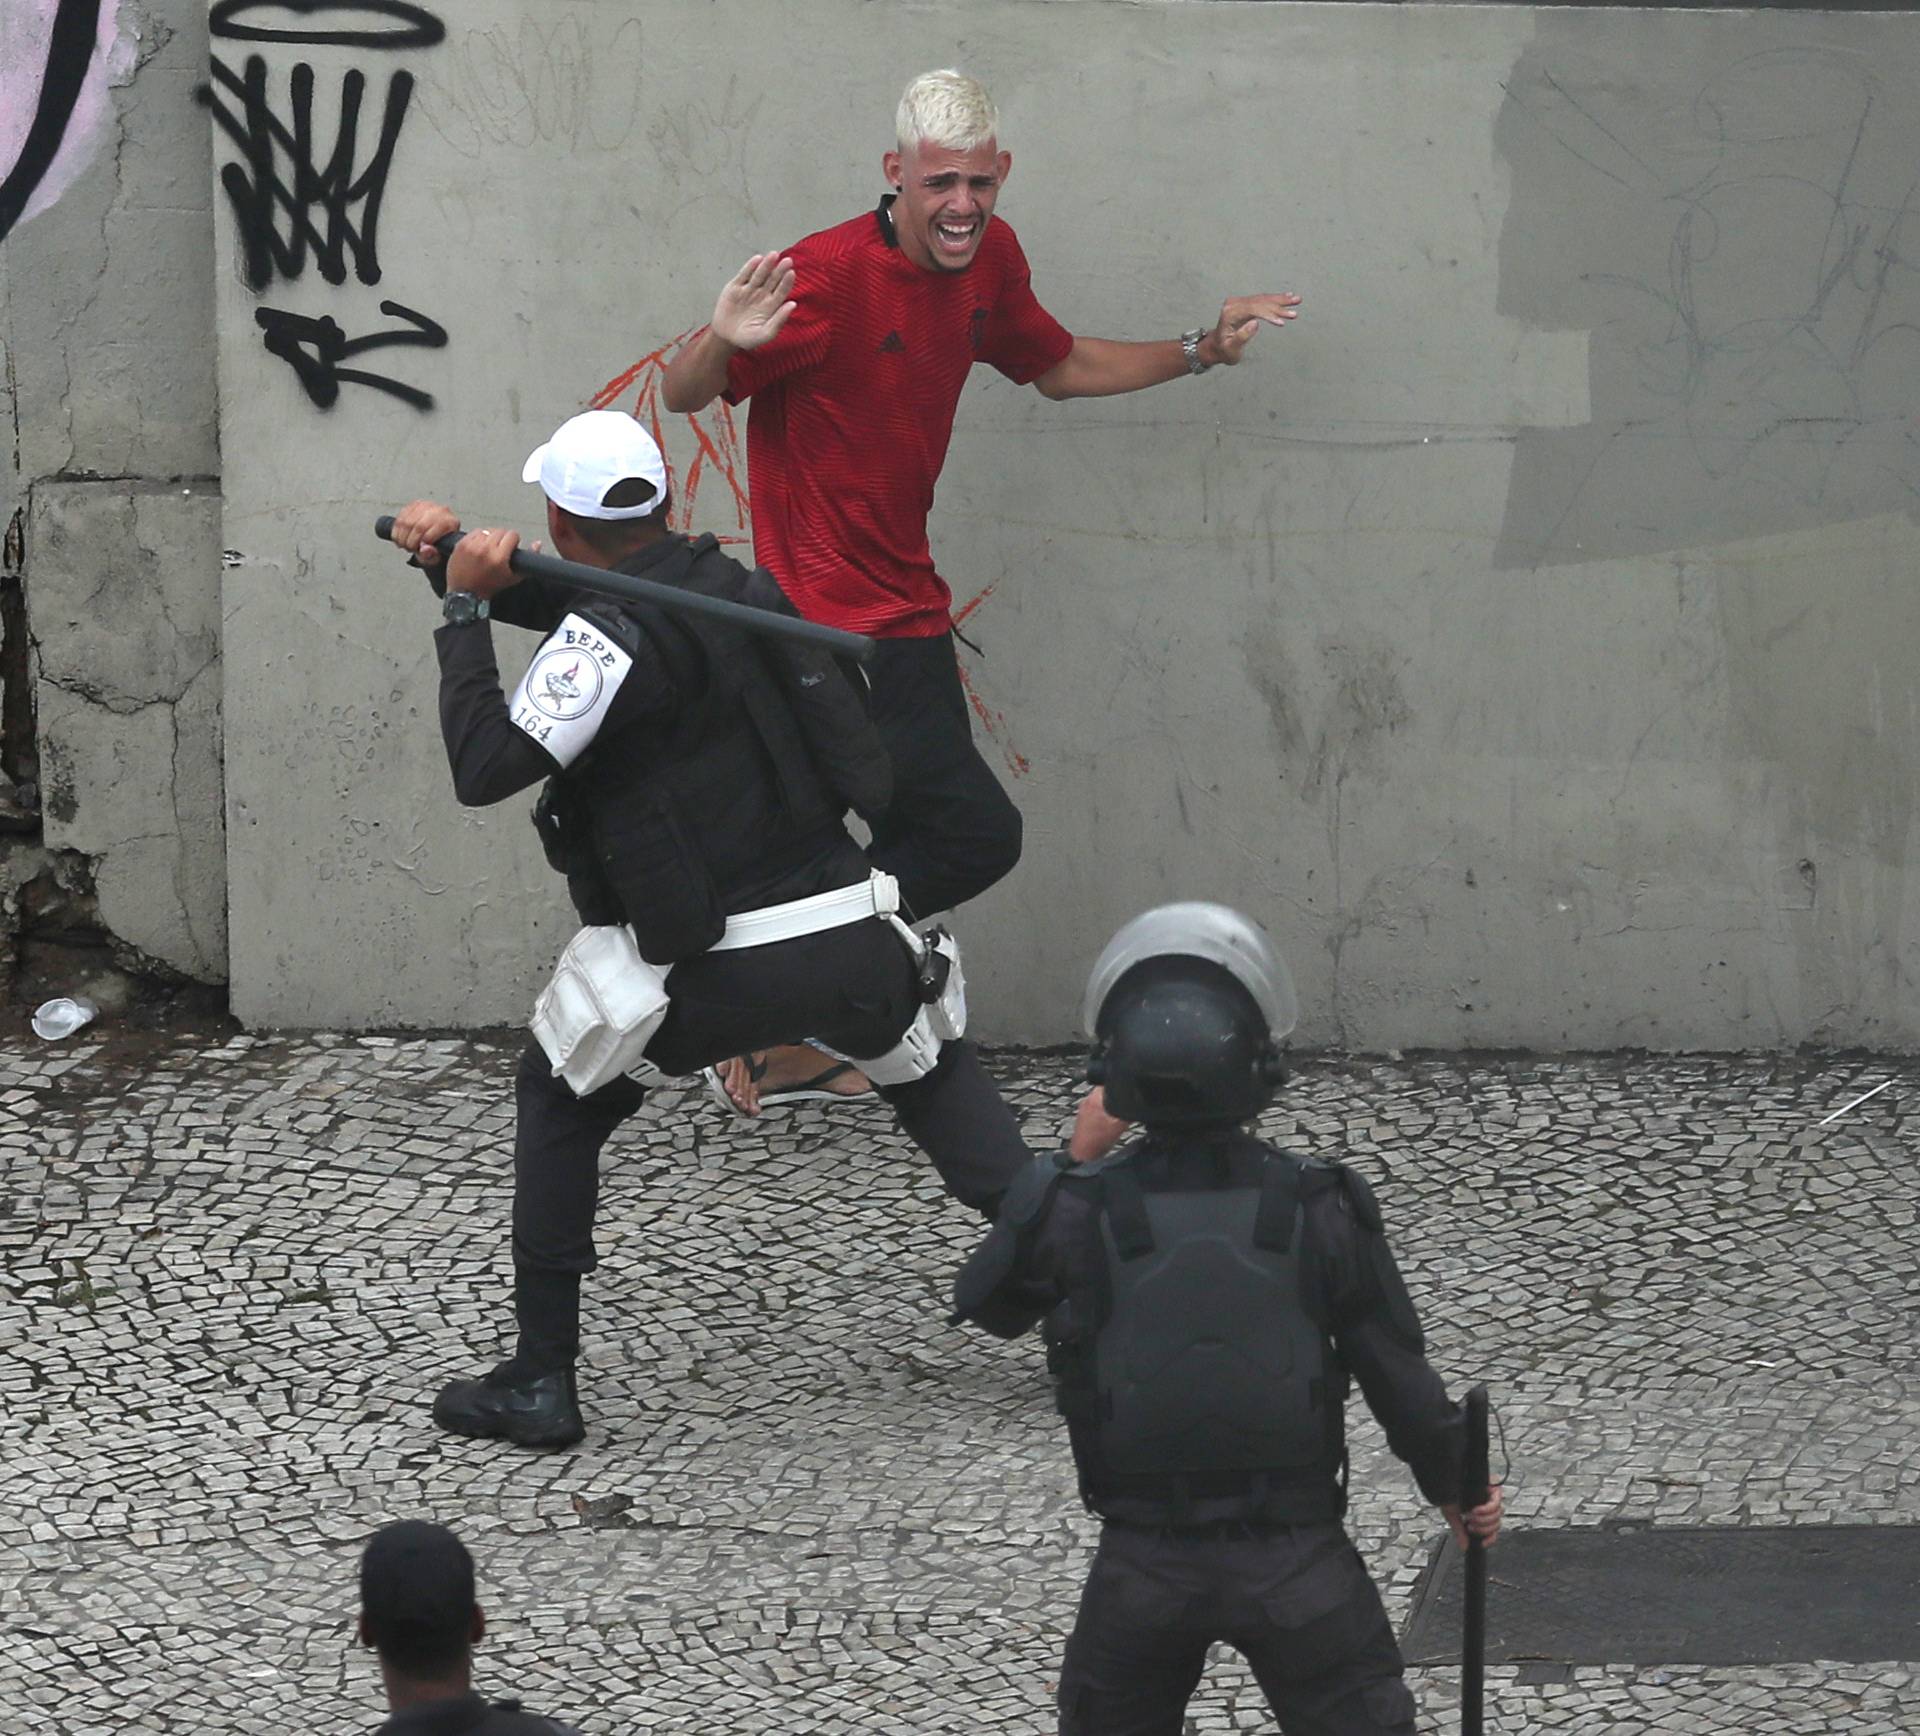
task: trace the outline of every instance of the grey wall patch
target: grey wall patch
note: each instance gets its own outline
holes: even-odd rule
[[[511,705],[513,723],[545,748],[562,768],[569,766],[593,741],[633,663],[629,655],[582,616],[569,614],[531,660]]]
[[[1502,569],[1581,564],[1699,547],[1914,511],[1912,406],[1920,386],[1920,277],[1912,270],[1913,140],[1920,118],[1920,46],[1909,36],[1876,35],[1864,18],[1779,17],[1738,38],[1688,13],[1540,12],[1536,34],[1509,75],[1494,138],[1513,185],[1500,242],[1499,310],[1535,328],[1591,334],[1591,420],[1581,427],[1521,425],[1496,564]]]

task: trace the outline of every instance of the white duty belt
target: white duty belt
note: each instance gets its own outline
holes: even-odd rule
[[[756,947],[827,930],[877,916],[889,920],[917,958],[924,952],[927,942],[899,917],[900,901],[897,879],[875,868],[867,881],[800,899],[734,915],[728,919],[722,936],[707,950],[718,951]]]
[[[535,1005],[531,1028],[558,1076],[582,1097],[622,1074],[643,1075],[646,1045],[665,1017],[670,1004],[667,982],[672,967],[655,966],[640,956],[631,930],[623,925],[583,927],[569,942]],[[941,1039],[960,1036],[965,1026],[964,990],[955,943],[943,933],[925,940],[900,919],[897,880],[876,869],[865,882],[731,917],[711,951],[750,949],[882,916],[899,932],[914,958],[924,966],[935,949],[948,954],[951,969],[938,1008],[923,1007],[903,1043],[902,1072],[866,1070],[879,1083],[903,1082],[931,1070]],[[654,1068],[644,1084],[663,1078]]]

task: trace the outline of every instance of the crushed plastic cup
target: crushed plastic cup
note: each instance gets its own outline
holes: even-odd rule
[[[42,1039],[56,1041],[68,1037],[95,1018],[99,1009],[95,1003],[83,997],[59,997],[43,1004],[37,1008],[31,1019],[32,1030]]]

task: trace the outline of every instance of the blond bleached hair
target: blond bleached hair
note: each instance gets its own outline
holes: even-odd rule
[[[953,150],[970,151],[997,140],[1000,114],[986,89],[976,80],[956,69],[939,69],[916,76],[905,89],[896,112],[896,140],[903,154],[922,142]]]

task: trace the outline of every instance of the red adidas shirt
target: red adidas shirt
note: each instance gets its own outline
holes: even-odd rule
[[[956,274],[921,270],[892,244],[890,219],[870,213],[804,239],[788,251],[795,267],[795,309],[775,340],[730,359],[726,398],[731,404],[752,397],[748,426],[749,488],[756,554],[806,617],[849,630],[895,637],[932,636],[948,628],[951,592],[934,568],[926,528],[961,389],[974,362],[988,362],[1018,384],[1027,384],[1065,358],[1074,340],[1036,301],[1025,256],[1010,226],[992,218],[971,265]]]

